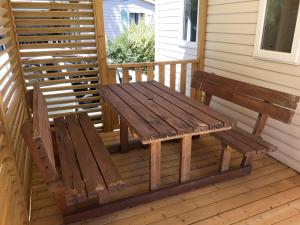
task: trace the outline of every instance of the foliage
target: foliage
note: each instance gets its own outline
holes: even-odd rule
[[[147,25],[144,20],[140,20],[138,25],[133,23],[128,26],[124,28],[124,32],[118,38],[113,41],[109,41],[107,46],[108,58],[112,63],[130,63],[141,62],[154,61],[154,53],[155,55],[154,46],[154,29],[152,25]]]

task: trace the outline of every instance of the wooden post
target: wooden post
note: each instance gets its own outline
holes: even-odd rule
[[[176,88],[176,64],[170,64],[170,88],[173,90],[177,89]]]
[[[121,116],[120,119],[120,144],[121,152],[126,153],[124,152],[128,152],[129,139],[128,138],[128,127],[126,122]]]
[[[245,167],[251,165],[252,161],[253,161],[254,155],[256,153],[250,152],[252,153],[247,153],[243,155],[242,161],[241,163],[241,167]]]
[[[232,150],[231,147],[227,146],[228,145],[223,145],[222,148],[220,162],[219,167],[220,165],[220,172],[224,172],[229,170],[230,168],[230,163]]]
[[[198,3],[198,21],[197,40],[197,59],[198,61],[197,70],[201,70],[204,71],[205,50],[206,33],[207,17],[208,0],[199,0]],[[197,100],[201,100],[202,96],[203,96],[201,92],[199,91],[198,90],[195,97]]]
[[[158,189],[160,186],[160,177],[161,159],[161,143],[162,142],[158,141],[150,144],[150,181],[149,179],[150,185],[150,191],[152,191]]]
[[[106,49],[105,36],[104,26],[103,9],[103,0],[93,0],[94,13],[95,25],[96,43],[97,49],[97,53],[99,72],[99,86],[109,84],[109,81],[107,71]],[[109,105],[103,102],[102,101],[103,113],[103,121],[104,131],[110,131],[112,130],[111,119],[111,110]]]
[[[191,158],[192,140],[192,136],[184,136],[181,140],[181,149],[180,168],[180,175],[179,179],[180,183],[182,183],[190,180],[190,172]]]

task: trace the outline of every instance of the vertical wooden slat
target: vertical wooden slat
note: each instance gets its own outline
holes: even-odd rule
[[[196,99],[197,94],[196,93],[200,91],[198,91],[194,88],[191,87],[190,90],[190,97],[194,99]],[[193,78],[194,74],[197,69],[197,65],[196,63],[192,63],[191,74],[191,81]]]
[[[186,77],[187,65],[186,63],[182,63],[181,66],[181,70],[180,85],[180,93],[185,95],[186,93]]]
[[[166,65],[162,64],[160,65],[159,66],[159,81],[161,84],[165,84],[165,66]]]
[[[154,66],[147,66],[147,80],[154,80]]]
[[[129,71],[127,67],[123,67],[125,68],[122,68],[122,72],[123,76],[122,78],[123,78],[122,82],[125,83],[129,83]]]
[[[157,141],[159,142],[152,142],[150,145],[150,190],[152,191],[158,189],[160,186],[160,177],[161,159],[161,142]]]
[[[176,80],[176,64],[170,64],[170,88],[173,90],[175,90]]]
[[[142,68],[140,67],[136,67],[135,70],[136,81],[141,81],[142,79]]]

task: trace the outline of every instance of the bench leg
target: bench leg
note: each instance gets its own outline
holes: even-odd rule
[[[251,165],[252,161],[253,161],[254,155],[256,153],[247,153],[243,155],[243,158],[241,163],[241,167],[245,167],[246,166]]]
[[[186,136],[181,139],[181,149],[180,168],[180,177],[179,179],[180,183],[188,181],[190,178],[190,174],[191,156],[192,140],[192,136]]]
[[[220,172],[224,172],[229,170],[230,168],[230,162],[231,158],[232,148],[226,145],[223,145],[222,147],[220,163],[220,167],[219,168]]]
[[[125,153],[128,152],[129,141],[128,132],[128,127],[126,122],[121,116],[120,118],[120,144],[121,152]]]
[[[152,191],[158,189],[160,186],[160,177],[161,159],[161,142],[154,142],[150,144],[150,164],[150,191]]]

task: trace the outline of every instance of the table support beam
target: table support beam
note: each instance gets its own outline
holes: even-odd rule
[[[120,149],[121,147],[121,152],[125,153],[128,152],[129,141],[128,130],[128,126],[125,120],[121,117],[120,118],[120,142],[121,144]]]
[[[150,191],[152,191],[158,189],[160,186],[160,178],[161,160],[161,142],[157,141],[159,142],[154,142],[150,144]]]
[[[180,168],[180,183],[182,183],[190,180],[191,155],[192,143],[192,136],[184,136],[181,140],[181,149]]]

